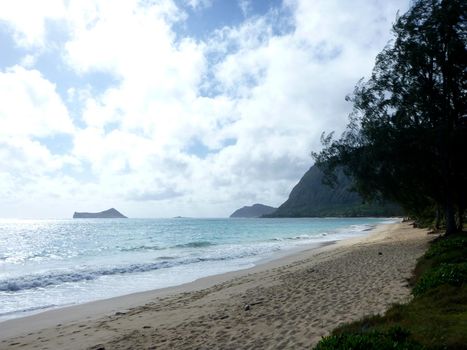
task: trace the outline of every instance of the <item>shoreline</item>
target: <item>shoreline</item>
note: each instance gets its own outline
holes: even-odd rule
[[[393,293],[383,293],[385,299],[370,307],[362,308],[371,313],[378,313],[384,311],[392,301],[406,301],[410,296],[405,280],[409,277],[414,266],[416,257],[423,253],[427,243],[433,236],[428,237],[425,230],[410,228],[407,223],[379,224],[366,235],[342,240],[320,247],[291,252],[285,256],[258,264],[250,268],[202,278],[182,285],[155,290],[142,292],[55,309],[24,317],[4,321],[0,323],[0,347],[7,345],[12,348],[32,348],[35,344],[39,347],[60,348],[66,343],[68,348],[81,349],[100,344],[125,344],[121,348],[139,347],[132,338],[117,339],[121,333],[117,324],[127,325],[121,330],[125,335],[131,328],[138,332],[148,333],[162,327],[165,331],[154,332],[145,343],[158,344],[157,348],[186,347],[183,342],[197,337],[195,324],[186,325],[185,315],[189,319],[202,319],[201,324],[208,324],[206,331],[220,326],[218,320],[233,320],[231,316],[221,317],[211,323],[206,321],[206,314],[217,313],[233,300],[240,301],[240,311],[237,304],[234,311],[237,317],[248,316],[254,312],[241,310],[247,303],[253,310],[261,308],[255,305],[267,304],[264,300],[250,301],[246,296],[252,293],[254,299],[261,299],[257,292],[263,289],[281,291],[285,288],[290,295],[300,294],[303,298],[303,289],[290,290],[286,285],[276,286],[278,280],[288,275],[292,284],[301,282],[292,276],[314,269],[318,265],[331,270],[333,264],[344,267],[341,263],[353,254],[365,255],[368,249],[384,250],[393,245],[398,245],[401,252],[405,241],[407,247],[412,244],[410,254],[404,254],[403,266],[396,267],[392,280],[399,274],[398,282],[386,280],[379,286],[384,289],[386,284],[393,285]],[[310,343],[315,342],[330,329],[327,321],[332,321],[333,327],[345,320],[352,320],[369,312],[351,312],[334,321],[326,311],[326,317],[315,317],[320,326],[308,335]],[[316,279],[317,291],[322,293],[326,285],[346,276],[338,273],[331,281],[325,274]],[[164,334],[180,330],[180,325],[184,325],[188,334],[169,341]],[[348,290],[342,289],[338,290],[330,289],[329,293],[335,293],[333,299],[338,300],[344,295],[346,299],[353,299]],[[218,332],[230,334],[232,328],[223,327]],[[370,259],[384,260],[387,256],[383,253]],[[253,333],[252,342],[262,338],[261,331],[256,339]],[[275,319],[265,318],[270,321],[258,328],[262,329]],[[110,328],[98,326],[104,324],[113,324]],[[354,275],[356,279],[362,278],[362,273]],[[71,347],[67,345],[66,338],[73,343]],[[378,299],[380,291],[371,297]],[[290,346],[299,346],[299,340]],[[216,341],[213,346],[223,347]],[[351,307],[350,300],[344,304]],[[274,320],[282,321],[283,317]],[[195,313],[191,308],[198,309]],[[192,306],[187,310],[186,305]],[[235,343],[235,339],[229,341]]]
[[[196,279],[169,286],[129,292],[130,293],[104,297],[100,299],[86,301],[79,303],[72,303],[57,305],[51,305],[24,310],[16,311],[12,311],[8,313],[0,315],[0,330],[2,324],[17,319],[21,319],[52,311],[56,311],[61,309],[84,305],[91,303],[99,302],[121,298],[129,297],[143,293],[150,293],[153,295],[164,295],[172,293],[172,289],[176,292],[183,291],[185,287],[190,288],[190,284],[195,283],[199,280],[209,279],[216,276],[222,277],[224,275],[229,276],[238,272],[248,271],[262,265],[268,264],[272,262],[289,256],[293,256],[302,252],[306,252],[316,250],[329,245],[332,245],[340,241],[355,238],[359,238],[368,235],[368,231],[374,231],[377,227],[394,223],[392,222],[379,222],[381,223],[371,224],[369,228],[365,229],[351,237],[312,242],[285,248],[276,252],[272,252],[269,256],[265,256],[254,262],[251,266],[239,268],[235,268],[229,271],[221,272],[196,278]],[[8,318],[2,318],[7,314],[14,315],[14,317]],[[385,219],[393,220],[397,218],[387,218]]]
[[[43,320],[43,313],[46,317],[50,312],[53,317],[60,317],[60,320],[65,322],[69,319],[64,314],[70,313],[75,315],[78,310],[82,307],[91,314],[95,311],[99,314],[106,312],[113,312],[114,305],[118,305],[117,309],[124,307],[129,308],[136,304],[155,298],[163,297],[180,293],[190,292],[211,287],[216,284],[224,282],[234,278],[243,276],[245,274],[252,273],[271,268],[277,264],[280,265],[283,260],[290,258],[294,260],[297,255],[301,253],[311,254],[316,251],[325,247],[334,245],[341,241],[352,239],[357,239],[364,236],[359,236],[345,239],[311,243],[298,247],[290,248],[284,251],[274,253],[272,256],[263,258],[255,263],[254,266],[206,276],[187,282],[177,285],[137,292],[75,304],[62,305],[55,307],[45,308],[41,311],[37,310],[31,310],[32,313],[26,312],[24,316],[20,316],[10,319],[0,320],[0,341],[2,338],[2,334],[5,329],[16,328],[16,321],[21,324],[23,320],[35,322],[36,318],[40,323],[41,328],[44,325]],[[378,224],[369,230],[374,231],[378,226],[387,224]],[[12,322],[13,328],[5,324]],[[106,305],[113,305],[109,310]]]

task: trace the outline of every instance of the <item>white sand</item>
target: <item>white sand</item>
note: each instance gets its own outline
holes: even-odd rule
[[[423,254],[432,235],[428,236],[426,230],[412,229],[408,223],[380,225],[366,237],[343,241],[318,249],[302,252],[263,264],[251,269],[206,278],[178,287],[135,294],[46,312],[32,316],[0,323],[0,349],[249,349],[309,349],[339,324],[359,319],[363,316],[384,312],[391,304],[409,301],[410,295],[407,283],[418,257]],[[245,310],[245,304],[250,304],[250,310]]]

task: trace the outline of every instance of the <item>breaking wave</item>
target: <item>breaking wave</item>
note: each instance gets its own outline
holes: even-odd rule
[[[119,275],[137,273],[142,273],[167,268],[183,265],[194,264],[202,262],[231,260],[256,255],[256,252],[244,252],[236,255],[205,257],[198,257],[182,259],[178,259],[171,258],[161,261],[151,263],[133,264],[125,266],[112,267],[101,269],[89,270],[79,270],[64,272],[51,272],[39,275],[27,275],[10,279],[0,280],[0,292],[15,292],[25,290],[48,287],[65,283],[72,283],[95,280],[103,276]]]

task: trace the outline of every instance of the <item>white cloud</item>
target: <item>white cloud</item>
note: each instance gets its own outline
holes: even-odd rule
[[[172,1],[163,1],[156,3],[143,3],[133,0],[107,2],[103,1],[95,1],[94,6],[86,6],[78,2],[71,2],[68,14],[71,33],[71,39],[65,46],[66,58],[73,68],[83,72],[93,70],[107,71],[114,74],[119,75],[138,71],[143,67],[153,66],[155,70],[163,68],[166,62],[167,54],[171,52],[174,35],[170,27],[171,23],[178,21],[184,15],[175,6]],[[159,78],[155,74],[153,78]]]
[[[55,155],[37,139],[65,135],[71,137],[75,129],[66,107],[57,93],[55,85],[43,77],[38,70],[28,70],[18,65],[4,71],[0,71],[0,93],[2,100],[0,107],[0,175],[3,184],[0,188],[0,198],[7,202],[7,208],[11,207],[12,201],[31,200],[37,197],[38,193],[47,194],[56,193],[62,169],[66,166],[75,166],[79,164],[72,155]],[[48,177],[47,187],[39,180]],[[70,192],[64,191],[63,196]]]
[[[251,0],[239,0],[239,6],[241,10],[244,17],[247,17],[251,10]]]
[[[28,69],[32,68],[36,63],[37,59],[37,57],[33,55],[29,54],[25,56],[24,56],[21,61],[21,66]]]
[[[59,133],[72,133],[74,128],[67,109],[56,91],[55,85],[43,77],[39,71],[35,70],[28,70],[20,66],[15,66],[3,72],[0,71],[0,96],[2,96],[2,102],[0,105],[0,137],[7,136],[33,136],[42,137]]]
[[[62,170],[67,166],[74,167],[79,166],[79,162],[73,157],[66,155],[56,155],[51,153],[49,149],[37,141],[32,140],[24,136],[13,136],[9,137],[1,136],[0,141],[0,177],[1,181],[0,190],[0,206],[3,211],[2,215],[11,217],[26,216],[36,216],[38,211],[30,212],[21,209],[22,205],[27,208],[32,202],[42,203],[53,198],[67,198],[68,202],[72,198],[79,198],[79,194],[76,190],[80,187],[79,181],[63,174]],[[54,216],[53,211],[57,206],[42,207],[42,210],[49,209],[47,217]]]
[[[83,116],[87,126],[102,127],[110,123],[118,123],[122,130],[141,133],[152,138],[161,147],[169,143],[180,145],[180,141],[173,137],[173,133],[184,132],[188,133],[191,109],[186,107],[196,99],[197,88],[205,69],[205,59],[203,53],[203,46],[188,38],[176,41],[170,25],[179,18],[175,9],[169,6],[141,6],[136,2],[124,2],[125,6],[116,6],[112,4],[102,9],[91,27],[85,24],[77,26],[71,39],[66,45],[66,58],[71,67],[79,72],[94,71],[105,71],[119,78],[120,82],[118,86],[108,90],[101,95],[87,99]]]
[[[186,4],[190,6],[195,10],[198,10],[210,7],[212,4],[214,0],[185,0]]]
[[[33,167],[49,169],[21,182],[32,193],[45,198],[59,197],[63,208],[73,209],[73,203],[79,202],[81,211],[115,206],[131,216],[213,216],[226,215],[236,207],[255,202],[277,205],[284,201],[291,188],[311,164],[310,151],[318,148],[321,131],[343,130],[350,107],[344,100],[359,78],[370,73],[376,53],[381,50],[389,37],[389,29],[398,8],[405,9],[409,0],[391,2],[359,0],[351,2],[332,0],[288,0],[284,5],[292,14],[293,29],[278,28],[283,21],[279,12],[272,11],[262,17],[253,17],[233,27],[225,27],[203,41],[176,36],[174,25],[184,20],[187,15],[170,0],[155,2],[90,0],[69,2],[62,17],[66,21],[67,41],[60,50],[63,61],[81,77],[97,72],[105,72],[116,78],[118,83],[104,91],[72,87],[68,89],[68,103],[79,103],[80,129],[74,127],[53,85],[39,72],[17,66],[0,74],[0,94],[12,102],[0,105],[0,121],[9,134],[22,136],[24,143],[9,148],[32,154],[29,161],[19,161],[14,169]],[[52,135],[56,133],[72,133],[73,149],[63,157],[55,155],[31,137]],[[90,172],[93,181],[63,173],[64,166]],[[6,182],[0,189],[5,194],[16,182],[11,172],[1,174]],[[188,4],[196,9],[210,5],[205,1],[188,0]],[[189,151],[194,145],[205,148],[197,154]]]
[[[63,17],[65,9],[62,0],[43,0],[39,1],[19,0],[4,0],[0,2],[0,21],[4,21],[12,28],[16,42],[19,46],[29,48],[45,46],[46,28],[47,20],[55,20]]]

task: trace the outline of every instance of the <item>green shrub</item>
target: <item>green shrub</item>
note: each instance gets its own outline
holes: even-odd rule
[[[467,250],[467,235],[463,234],[450,237],[444,237],[433,242],[428,250],[425,255],[425,258],[430,259],[438,257],[444,254],[454,252],[452,251],[457,251],[461,252]],[[465,255],[463,259],[467,259]]]
[[[346,333],[328,336],[323,338],[313,350],[419,350],[424,349],[424,347],[410,338],[410,333],[406,330],[400,327],[394,327],[385,332],[376,331],[356,333]]]
[[[458,264],[442,264],[425,272],[421,277],[413,289],[412,293],[416,296],[420,296],[430,289],[431,289],[444,284],[448,284],[454,286],[461,286],[467,282],[467,263],[462,263]]]

